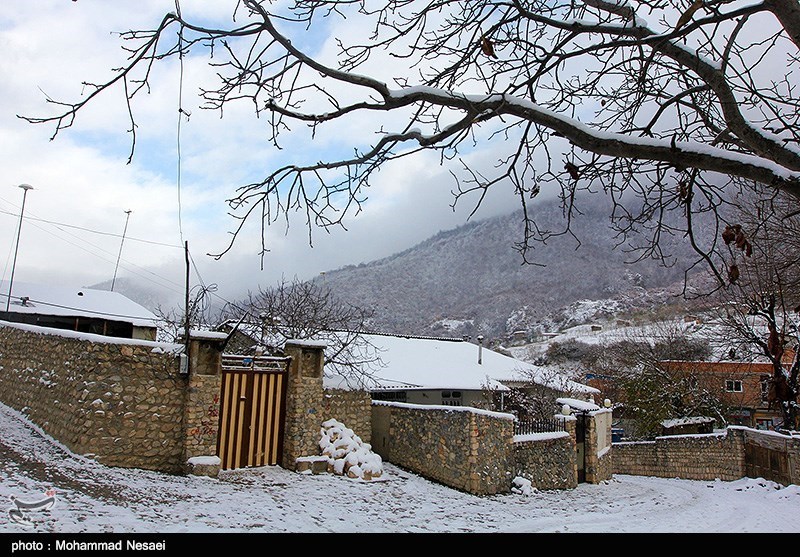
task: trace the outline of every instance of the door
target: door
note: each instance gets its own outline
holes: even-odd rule
[[[289,358],[277,358],[234,356],[223,357],[220,403],[220,416],[217,452],[223,470],[247,467],[274,465],[278,463],[283,445],[283,428],[285,416],[286,382]]]
[[[585,458],[586,419],[586,414],[579,413],[575,415],[576,417],[576,454],[578,477],[577,479],[578,483],[583,483],[586,481]]]

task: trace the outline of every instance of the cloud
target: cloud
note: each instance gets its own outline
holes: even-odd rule
[[[221,119],[219,113],[201,109],[198,88],[215,77],[207,57],[193,53],[184,60],[181,107],[192,115],[181,122],[178,144],[178,100],[180,67],[175,59],[155,65],[152,89],[135,102],[136,153],[132,163],[127,165],[131,127],[121,88],[110,91],[80,113],[74,124],[51,141],[53,126],[28,124],[16,116],[50,114],[56,107],[47,103],[44,93],[57,100],[75,101],[92,91],[81,82],[106,80],[126,59],[115,31],[153,27],[176,5],[170,0],[107,4],[82,0],[7,1],[0,6],[0,42],[5,54],[0,60],[0,70],[7,78],[0,85],[0,100],[5,109],[0,118],[0,157],[5,179],[0,188],[0,256],[4,261],[4,278],[9,274],[22,194],[17,185],[27,182],[36,188],[28,194],[15,278],[35,282],[57,281],[88,285],[112,278],[122,245],[119,274],[167,288],[180,299],[185,273],[183,243],[188,241],[192,259],[192,282],[218,283],[220,296],[234,298],[247,290],[275,283],[281,276],[311,278],[324,271],[381,258],[407,248],[437,232],[465,223],[473,206],[467,198],[452,210],[454,179],[433,154],[398,160],[377,174],[360,213],[345,218],[346,229],[312,230],[311,243],[301,214],[292,214],[288,231],[278,222],[266,231],[268,251],[261,260],[261,228],[257,218],[247,225],[233,248],[219,260],[209,256],[225,249],[237,224],[225,202],[239,186],[261,178],[277,165],[296,158],[307,161],[372,140],[363,130],[373,129],[369,115],[323,130],[313,143],[302,126],[277,149],[269,144],[267,122],[253,117],[252,107],[243,102],[228,107]],[[184,14],[199,13],[205,21],[230,20],[235,2],[210,1],[181,3]],[[490,216],[515,209],[514,196],[500,189],[491,192],[474,218]],[[321,38],[307,43],[330,56],[334,42]],[[479,164],[490,164],[494,157],[478,152]],[[325,25],[328,30],[353,24],[347,20]],[[124,243],[121,238],[127,210],[131,211]]]

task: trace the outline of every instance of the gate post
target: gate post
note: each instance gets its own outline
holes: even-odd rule
[[[216,456],[219,421],[219,410],[221,379],[221,357],[227,335],[220,333],[191,331],[188,347],[188,364],[184,402],[183,425],[184,434],[183,461],[187,473],[215,476],[219,470],[219,460]]]
[[[281,462],[283,468],[294,470],[297,457],[319,455],[319,432],[321,427],[322,411],[324,399],[323,382],[324,355],[325,343],[304,340],[289,340],[285,343],[284,352],[291,360],[288,372],[286,398],[286,407],[283,452]]]

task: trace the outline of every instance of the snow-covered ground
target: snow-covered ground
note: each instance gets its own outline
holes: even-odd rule
[[[308,475],[273,467],[223,472],[218,479],[167,475],[148,471],[105,467],[93,461],[70,453],[10,408],[0,404],[0,500],[7,504],[0,517],[0,533],[197,533],[216,532],[301,533],[569,533],[671,533],[800,532],[800,489],[796,486],[784,487],[759,479],[744,479],[733,482],[663,479],[648,477],[620,476],[599,485],[581,484],[574,490],[522,492],[483,497],[466,494],[429,481],[384,462],[382,476],[377,480],[366,481],[333,474]],[[44,500],[49,490],[55,501],[50,510],[31,510],[27,515],[32,527],[13,521],[8,513],[14,508],[12,497],[27,501]],[[339,547],[340,551],[356,551],[355,547]]]

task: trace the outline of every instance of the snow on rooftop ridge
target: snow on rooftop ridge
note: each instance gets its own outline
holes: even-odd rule
[[[602,408],[593,402],[571,398],[559,398],[555,400],[558,404],[567,405],[571,408],[575,410],[586,411],[592,411],[599,410]]]
[[[373,400],[372,405],[381,406],[390,406],[402,408],[425,410],[442,410],[450,412],[469,412],[477,414],[515,421],[516,417],[512,414],[507,413],[481,409],[469,406],[432,405],[384,401],[377,401]]]
[[[681,425],[702,424],[716,421],[713,419],[715,418],[699,416],[693,417],[687,417],[671,419],[662,421],[661,424],[664,427],[673,427]]]
[[[227,338],[229,334],[215,331],[195,329],[190,329],[189,334],[190,338],[198,339],[219,340],[223,340]]]
[[[300,346],[319,348],[325,348],[329,345],[326,341],[309,339],[287,339],[285,344],[290,344]]]
[[[437,340],[455,342],[465,342],[465,339],[461,337],[455,337],[409,334],[382,331],[352,329],[327,329],[319,333],[344,333],[388,337],[393,337],[405,339]],[[239,326],[238,330],[257,340],[253,335],[255,331],[252,329],[257,329],[259,336],[263,326],[260,322],[244,321]],[[232,326],[237,324],[239,320],[229,319],[218,324],[215,328],[219,328],[227,325]]]

